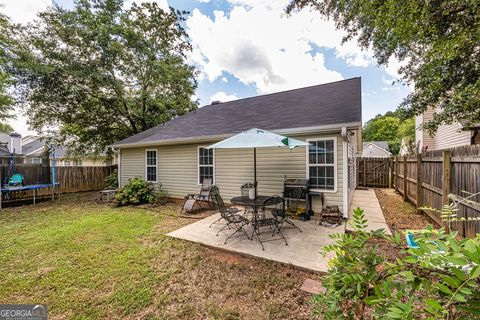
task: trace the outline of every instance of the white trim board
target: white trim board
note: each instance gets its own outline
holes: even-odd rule
[[[145,149],[145,181],[153,183],[158,183],[158,152],[157,148],[152,148],[154,149]],[[153,167],[152,165],[148,165],[147,156],[147,155],[149,151],[155,151],[155,155],[156,163],[155,161],[156,175],[156,180],[154,181],[148,181],[147,174],[147,167]]]
[[[200,185],[201,185],[200,180],[200,171],[199,156],[199,152],[200,148],[204,148],[204,150],[206,146],[202,145],[203,146],[197,146],[197,161],[196,159],[197,165],[197,184]],[[213,179],[212,184],[215,185],[216,178],[215,176],[216,172],[215,159],[215,149],[207,149],[209,150],[213,150]]]
[[[315,191],[319,191],[325,193],[337,193],[338,179],[337,163],[338,159],[337,136],[330,136],[328,137],[314,137],[306,139],[307,144],[311,141],[320,141],[333,140],[334,144],[334,161],[333,165],[334,171],[334,188],[333,190],[312,188],[311,189]],[[306,146],[306,160],[305,158],[306,164],[306,178],[309,179],[309,148],[310,147]]]

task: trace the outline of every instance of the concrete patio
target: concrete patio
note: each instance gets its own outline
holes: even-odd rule
[[[328,236],[334,233],[343,233],[345,230],[345,224],[340,225],[335,228],[329,228],[318,225],[318,220],[314,219],[305,222],[295,219],[295,223],[303,232],[289,226],[284,227],[283,232],[288,242],[288,247],[282,239],[276,240],[264,243],[265,250],[262,250],[260,243],[256,239],[250,240],[244,235],[230,239],[225,245],[224,242],[227,236],[221,232],[217,237],[216,235],[218,231],[222,226],[221,222],[209,228],[211,223],[219,219],[220,214],[215,214],[206,218],[177,230],[168,234],[168,236],[203,244],[210,247],[274,261],[294,266],[305,270],[326,273],[328,269],[328,261],[331,255],[324,257],[320,252],[323,246],[333,243],[333,240]],[[271,233],[268,228],[265,228],[262,239],[272,239]],[[246,226],[246,231],[251,234],[251,226]]]

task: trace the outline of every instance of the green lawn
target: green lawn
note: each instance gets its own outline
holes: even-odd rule
[[[160,208],[115,208],[94,202],[91,194],[67,195],[58,203],[44,202],[35,207],[31,206],[0,210],[0,303],[48,303],[50,319],[104,319],[108,318],[149,319],[308,319],[311,309],[308,296],[298,290],[304,278],[316,276],[273,263],[223,253],[191,243],[169,238],[164,234],[196,220],[177,217],[177,206],[172,205]]]

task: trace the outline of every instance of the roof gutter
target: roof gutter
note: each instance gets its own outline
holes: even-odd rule
[[[227,138],[239,132],[233,132],[226,134],[214,135],[190,137],[169,139],[140,142],[126,143],[120,143],[109,145],[108,147],[120,149],[121,148],[135,148],[155,146],[179,144],[183,144],[205,142],[220,140]],[[271,132],[284,135],[298,135],[316,133],[337,131],[341,132],[342,128],[355,129],[362,126],[361,122],[352,122],[350,123],[343,123],[328,125],[313,126],[307,127],[291,128],[271,130]]]

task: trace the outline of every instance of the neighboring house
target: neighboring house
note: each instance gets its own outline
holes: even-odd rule
[[[363,144],[362,157],[382,157],[386,158],[391,156],[392,154],[389,150],[388,142],[386,141],[371,141],[369,142],[364,142]]]
[[[97,157],[83,157],[71,158],[67,157],[67,149],[64,147],[56,147],[55,152],[56,166],[105,166],[114,164],[112,160],[107,160],[107,158],[104,154]],[[42,158],[45,153],[45,143],[37,138],[33,139],[29,138],[27,143],[23,145],[23,151],[25,158],[25,163],[42,163]]]
[[[428,110],[416,117],[416,142],[418,150],[439,150],[468,145],[480,144],[480,125],[472,128],[465,128],[460,123],[456,123],[448,125],[441,125],[435,134],[431,136],[428,131],[421,128],[422,124],[426,123],[432,119],[435,112],[433,108]]]
[[[0,164],[4,165],[8,164],[9,160],[13,157],[15,159],[15,163],[24,163],[24,158],[22,153],[21,136],[20,134],[13,132],[15,133],[8,134],[4,133],[0,133]]]
[[[197,192],[204,178],[211,177],[219,188],[222,195],[227,201],[232,197],[239,195],[241,184],[253,181],[253,149],[205,149],[204,147],[238,133],[253,128],[259,128],[310,142],[311,146],[289,150],[285,148],[257,148],[257,166],[258,194],[277,195],[282,194],[284,177],[293,178],[310,178],[311,188],[325,192],[325,205],[338,205],[344,214],[348,215],[348,207],[356,185],[355,158],[361,144],[361,78],[347,80],[227,102],[208,105],[116,143],[111,146],[119,150],[119,185],[125,185],[130,178],[140,177],[157,185],[162,184],[167,190],[169,197],[182,198],[187,194]],[[320,199],[314,199],[313,210],[320,210]]]

